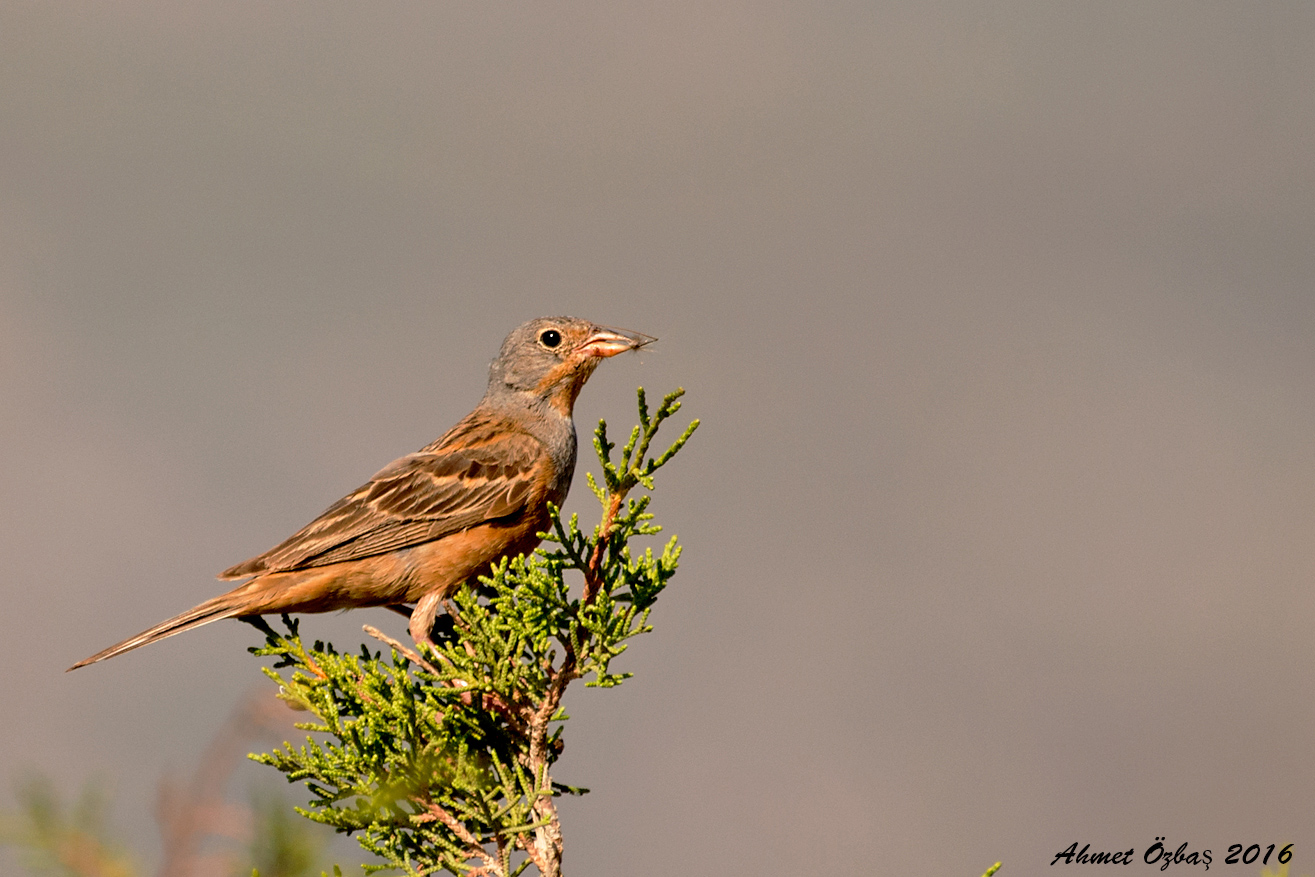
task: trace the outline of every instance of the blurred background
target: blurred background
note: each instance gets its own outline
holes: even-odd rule
[[[474,406],[501,338],[523,319],[563,312],[660,336],[651,350],[605,363],[580,398],[576,423],[632,423],[634,387],[689,390],[685,412],[705,425],[663,476],[652,511],[686,546],[681,572],[619,667],[637,675],[618,691],[575,690],[559,780],[594,790],[562,807],[571,874],[628,874],[977,873],[1002,858],[1007,874],[1037,873],[1073,841],[1112,850],[1187,842],[1192,849],[1294,842],[1293,874],[1315,872],[1315,658],[1310,647],[1315,598],[1315,5],[1303,2],[875,3],[290,4],[121,3],[0,6],[0,638],[6,646],[0,685],[0,807],[17,807],[13,784],[38,771],[68,800],[95,776],[111,791],[115,830],[154,868],[164,855],[153,813],[160,778],[188,773],[261,677],[251,628],[227,621],[65,676],[71,663],[221,591],[215,572],[274,545],[391,459],[426,444]],[[404,619],[373,610],[306,618],[302,632],[354,648],[364,622],[404,635]],[[229,781],[236,800],[267,771],[251,766]],[[579,483],[567,507],[593,518],[592,499]]]

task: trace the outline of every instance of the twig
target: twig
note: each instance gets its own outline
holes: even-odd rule
[[[397,640],[390,637],[367,623],[363,628],[364,632],[376,639],[388,645],[410,661],[420,666],[435,676],[441,676],[439,671],[416,651],[406,646]]]
[[[469,847],[468,852],[470,858],[478,858],[484,862],[484,868],[493,874],[502,874],[497,862],[488,853],[466,826],[437,804],[414,798],[412,800],[425,807],[427,812],[414,817],[416,822],[421,822],[437,820],[443,823]]]
[[[592,603],[603,584],[601,572],[604,553],[610,543],[613,525],[630,487],[625,487],[610,496],[609,504],[600,527],[600,534],[584,573],[585,577],[585,584],[582,597],[582,605],[588,605]]]
[[[527,853],[530,859],[537,869],[542,873],[546,873],[547,867],[537,848],[537,845],[523,832],[518,832],[517,839],[519,844]]]

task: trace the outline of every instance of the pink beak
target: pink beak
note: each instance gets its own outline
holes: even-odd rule
[[[638,349],[657,340],[653,337],[630,331],[596,326],[596,330],[581,346],[578,352],[582,355],[602,358],[609,357],[631,350]]]

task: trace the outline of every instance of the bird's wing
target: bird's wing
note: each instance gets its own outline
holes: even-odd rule
[[[542,443],[520,430],[466,428],[455,442],[439,441],[425,450],[397,459],[290,538],[266,552],[220,574],[226,580],[261,573],[308,568],[371,556],[430,541],[484,522],[510,517],[524,509],[549,462]],[[458,436],[456,428],[444,440]]]

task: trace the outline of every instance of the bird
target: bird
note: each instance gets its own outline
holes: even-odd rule
[[[219,574],[220,580],[246,580],[231,590],[76,663],[70,671],[218,620],[282,613],[310,613],[384,605],[410,615],[409,632],[417,643],[428,642],[442,602],[473,577],[487,573],[501,558],[532,552],[550,526],[549,504],[560,506],[569,491],[576,462],[577,440],[572,414],[577,395],[602,359],[647,346],[657,339],[640,333],[607,327],[574,317],[540,317],[511,331],[490,366],[487,391],[474,410],[434,442],[394,461],[280,544]]]

